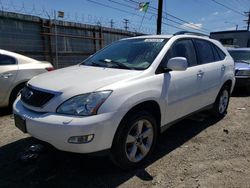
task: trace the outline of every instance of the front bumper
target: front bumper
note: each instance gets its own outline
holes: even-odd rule
[[[55,147],[60,150],[79,153],[90,153],[99,151],[111,148],[114,136],[117,128],[121,120],[125,113],[123,111],[107,113],[86,117],[79,117],[56,114],[57,113],[41,113],[32,111],[23,106],[21,101],[18,98],[13,105],[13,113],[18,115],[25,119],[26,123],[27,132],[34,137],[38,139],[49,143]],[[87,134],[94,134],[94,138],[91,142],[82,144],[74,144],[68,143],[68,139],[73,136],[89,135]]]
[[[236,76],[236,80],[235,87],[246,87],[246,86],[250,87],[250,77],[248,76]]]

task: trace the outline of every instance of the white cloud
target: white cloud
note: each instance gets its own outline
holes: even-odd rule
[[[217,11],[215,12],[213,12],[212,15],[215,16],[219,14]]]
[[[180,26],[183,28],[187,28],[200,29],[202,28],[202,23],[196,23],[196,24],[191,22],[189,23],[185,23],[182,25]]]
[[[206,20],[203,16],[202,18],[198,19],[201,21],[202,21],[202,22]]]

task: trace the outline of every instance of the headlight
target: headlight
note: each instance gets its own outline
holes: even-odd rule
[[[97,111],[99,108],[112,92],[113,91],[98,91],[100,92],[96,92],[85,94],[79,95],[71,98],[60,105],[57,110],[57,113],[67,114],[71,115],[86,116],[93,115],[97,114]]]
[[[238,70],[237,72],[236,70],[236,75],[239,76],[250,76],[250,70]]]

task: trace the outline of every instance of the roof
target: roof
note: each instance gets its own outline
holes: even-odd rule
[[[31,62],[36,63],[34,62],[38,63],[39,61],[23,55],[13,52],[1,49],[0,50],[0,54],[7,55],[15,58],[22,61],[23,62]]]
[[[210,35],[213,34],[219,34],[232,33],[240,33],[247,32],[245,33],[249,32],[250,34],[250,31],[244,30],[231,30],[229,31],[221,31],[215,32],[211,32]]]
[[[139,38],[137,39],[144,38],[162,38],[160,39],[165,38],[167,38],[168,39],[174,36],[172,35],[141,35],[143,36],[139,36],[127,38],[122,39],[120,40],[134,39]]]

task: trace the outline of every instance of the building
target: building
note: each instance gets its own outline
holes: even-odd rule
[[[223,45],[227,46],[244,47],[250,47],[250,31],[244,30],[236,30],[232,31],[227,31],[211,32],[210,34],[210,38],[216,39],[216,40],[220,41]]]

